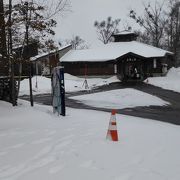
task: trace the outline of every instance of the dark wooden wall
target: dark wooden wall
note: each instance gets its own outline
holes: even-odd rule
[[[67,73],[74,75],[106,75],[113,75],[114,73],[114,65],[113,61],[108,61],[110,62],[71,62],[65,63],[67,62],[62,62],[61,65],[64,66],[64,72]]]
[[[179,40],[177,48],[176,59],[176,66],[179,67],[180,67],[180,40]]]
[[[32,43],[27,46],[22,47],[24,46],[22,46],[14,48],[13,50],[16,54],[17,58],[21,58],[21,57],[25,60],[26,60],[31,57],[38,55],[38,46],[36,42],[34,43]]]
[[[64,55],[70,50],[72,49],[72,45],[68,46],[62,49],[58,50],[54,52],[50,52],[50,53],[40,57],[34,61],[32,62],[33,68],[33,75],[36,75],[36,65],[38,65],[38,75],[41,75],[42,73],[42,69],[43,65],[44,65],[49,68],[50,72],[50,75],[54,67],[57,67],[59,64],[59,59]]]
[[[8,76],[9,74],[9,69],[8,58],[4,57],[0,58],[0,76]]]
[[[29,76],[30,70],[31,67],[31,71],[32,73],[32,68],[30,63],[30,59],[29,58],[37,55],[38,53],[38,47],[37,43],[33,43],[23,47],[22,46],[14,48],[13,50],[16,54],[15,69],[15,75],[18,76],[19,76],[19,68],[20,66],[19,61],[21,61],[22,65],[22,74],[20,75],[25,76]]]
[[[61,64],[62,66],[63,64],[65,73],[68,73],[74,75],[81,75],[79,76],[85,75],[87,71],[87,75],[101,75],[99,76],[108,75],[115,75],[114,69],[114,65],[117,64],[117,74],[120,80],[121,79],[128,79],[129,77],[127,71],[128,67],[131,66],[136,67],[138,70],[138,74],[140,74],[140,79],[142,80],[150,76],[157,76],[157,75],[161,76],[163,72],[162,71],[163,64],[167,64],[168,66],[167,65],[168,68],[172,67],[173,63],[174,63],[173,56],[169,56],[152,58],[145,58],[132,53],[130,53],[117,59],[112,61],[102,62],[62,62]],[[156,67],[154,67],[154,59],[156,59]],[[86,69],[87,66],[87,70]]]
[[[122,34],[112,35],[113,39],[114,37],[114,42],[124,42],[135,41],[137,39],[137,35],[133,33],[129,33],[131,34]]]

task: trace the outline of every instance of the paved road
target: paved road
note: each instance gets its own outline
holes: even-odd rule
[[[148,84],[142,83],[133,83],[128,84],[118,83],[112,83],[111,85],[107,86],[103,86],[94,90],[90,92],[79,92],[67,93],[66,96],[66,106],[76,108],[82,109],[86,109],[99,110],[108,112],[112,111],[109,109],[97,108],[88,106],[81,103],[77,101],[70,99],[67,97],[79,95],[87,93],[93,93],[97,92],[106,91],[117,89],[128,88],[132,88],[151,94],[156,96],[164,100],[169,102],[171,104],[168,106],[158,106],[142,107],[130,108],[122,109],[118,110],[118,113],[140,117],[152,119],[175,124],[180,125],[180,93],[177,93],[169,90],[165,90]],[[50,94],[45,94],[43,95],[38,95],[34,96],[34,101],[40,103],[48,105],[51,105],[51,98]],[[22,97],[24,99],[28,99],[27,95]]]

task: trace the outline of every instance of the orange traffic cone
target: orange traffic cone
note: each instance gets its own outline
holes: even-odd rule
[[[111,118],[109,124],[109,126],[107,134],[106,139],[113,141],[118,141],[118,135],[116,121],[116,110],[112,110],[111,114]]]

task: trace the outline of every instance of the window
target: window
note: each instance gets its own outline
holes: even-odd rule
[[[117,64],[114,64],[114,74],[117,74]]]
[[[157,59],[154,59],[153,62],[153,68],[156,69],[157,67]]]

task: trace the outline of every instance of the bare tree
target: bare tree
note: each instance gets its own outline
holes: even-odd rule
[[[2,57],[3,55],[3,57],[7,55],[6,39],[5,26],[4,7],[3,0],[1,0],[0,3],[0,53]]]
[[[12,11],[11,10],[12,18],[10,23],[8,20],[9,12],[8,4],[6,7],[6,12],[7,26],[11,25],[13,44],[13,46],[20,46],[24,44],[25,35],[24,31],[25,27],[25,5],[28,1],[29,7],[28,12],[31,16],[31,20],[29,20],[29,40],[30,42],[35,40],[40,42],[39,43],[40,47],[45,47],[45,45],[55,34],[54,29],[53,29],[56,25],[55,15],[63,14],[67,11],[70,11],[70,0],[28,0],[17,0],[13,2]]]
[[[84,41],[80,36],[76,35],[78,36],[74,36],[72,39],[71,41],[70,39],[70,44],[72,44],[72,48],[76,50],[77,49],[82,49],[81,46],[85,43],[85,39]]]
[[[2,48],[0,54],[5,55],[6,53],[6,57],[8,64],[8,70],[13,77],[14,72],[13,71],[13,64],[15,59],[17,64],[18,62],[20,67],[22,63],[26,63],[30,64],[29,59],[25,59],[22,57],[17,59],[15,55],[12,51],[12,47],[18,46],[22,46],[22,55],[25,45],[27,45],[27,50],[29,44],[35,41],[38,42],[41,47],[46,47],[46,49],[51,49],[56,48],[53,41],[50,37],[56,34],[53,29],[56,25],[56,21],[52,18],[56,15],[64,12],[69,10],[70,6],[69,0],[51,0],[53,1],[45,0],[17,0],[12,2],[12,0],[8,0],[5,2],[8,3],[4,5],[3,0],[0,0],[0,43]],[[19,77],[21,77],[21,71],[19,67]],[[28,58],[29,58],[28,50],[26,54]],[[3,6],[5,6],[5,12],[4,11]],[[31,71],[30,73],[29,73],[31,78]],[[31,106],[33,103],[31,100]],[[7,49],[6,47],[7,44]],[[1,63],[1,58],[0,61]],[[9,5],[8,2],[9,1]]]
[[[73,35],[72,39],[67,39],[65,40],[65,44],[71,44],[72,45],[72,49],[76,50],[79,49],[88,49],[89,47],[89,46],[85,41],[84,39],[83,39],[78,35],[74,36]],[[60,45],[64,43],[59,42]]]
[[[168,49],[175,53],[176,65],[180,65],[180,2],[177,0],[169,0],[169,11],[167,12],[168,18],[165,28],[166,36],[166,41]]]
[[[137,34],[137,41],[148,44],[150,44],[151,40],[151,38],[148,33],[147,31],[141,32],[143,31],[137,30],[136,29],[135,34]]]
[[[8,101],[12,101],[12,105],[16,105],[15,99],[14,82],[14,77],[12,73],[12,51],[11,32],[11,24],[8,25],[8,34],[6,31],[5,13],[4,9],[4,5],[3,1],[4,0],[0,1],[0,76],[4,77],[2,78],[0,82],[0,98]],[[11,9],[11,0],[9,0],[9,12]],[[11,13],[8,14],[10,14],[9,18],[9,22],[11,19]],[[8,77],[11,75],[11,78]],[[6,36],[7,35],[9,36]]]
[[[44,8],[45,6],[45,11],[46,9],[44,16],[49,19],[50,18],[51,18],[58,14],[62,14],[62,16],[65,12],[69,12],[71,9],[71,5],[70,0],[50,0],[52,1],[46,0],[36,0],[36,1],[41,3]]]
[[[106,44],[110,41],[111,37],[114,33],[118,33],[119,32],[118,27],[120,20],[120,19],[111,20],[113,19],[110,17],[108,17],[107,20],[104,20],[100,22],[96,21],[95,20],[94,25],[96,29],[98,37],[99,40],[105,44]]]
[[[136,21],[141,27],[143,27],[146,32],[145,32],[149,37],[147,38],[150,38],[150,42],[149,43],[157,47],[161,47],[163,46],[162,42],[163,34],[166,22],[163,9],[164,3],[160,4],[156,1],[154,7],[149,3],[148,5],[144,5],[144,12],[143,16],[139,16],[135,11],[136,10],[131,10],[130,13],[130,17]]]

